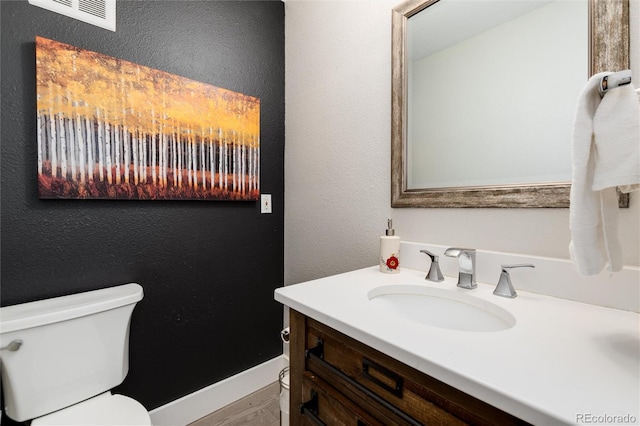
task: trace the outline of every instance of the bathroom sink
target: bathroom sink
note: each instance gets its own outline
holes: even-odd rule
[[[368,296],[370,303],[376,308],[388,315],[393,315],[419,323],[436,327],[453,330],[475,332],[487,332],[507,330],[516,324],[516,319],[511,313],[495,304],[458,291],[435,288],[417,285],[386,285],[369,290]]]

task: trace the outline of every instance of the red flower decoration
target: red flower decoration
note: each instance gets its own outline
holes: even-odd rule
[[[399,261],[397,257],[393,256],[392,256],[387,259],[386,264],[388,268],[393,270],[397,269],[399,265]]]

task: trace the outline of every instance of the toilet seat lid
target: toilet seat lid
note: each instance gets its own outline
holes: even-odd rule
[[[142,404],[131,398],[121,395],[112,395],[109,391],[82,402],[50,414],[34,419],[31,424],[33,426],[53,426],[57,425],[74,426],[107,425],[119,425],[124,426],[143,425],[147,426],[151,425],[149,414]]]

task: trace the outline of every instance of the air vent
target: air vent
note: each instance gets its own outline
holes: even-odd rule
[[[113,31],[116,31],[116,0],[29,0],[30,4],[94,25]]]

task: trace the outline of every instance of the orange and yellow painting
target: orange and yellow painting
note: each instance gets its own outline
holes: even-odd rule
[[[260,155],[260,99],[44,38],[36,37],[38,178],[40,198],[148,199],[257,200],[259,195]]]

